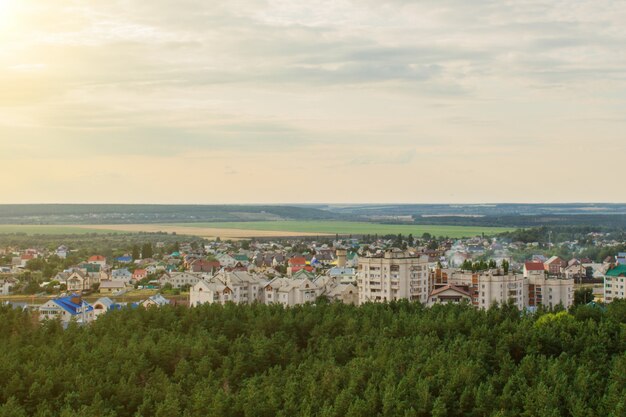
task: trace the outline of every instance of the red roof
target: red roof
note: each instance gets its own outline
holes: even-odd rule
[[[147,275],[147,271],[144,269],[138,269],[134,272],[133,276],[136,276]]]
[[[306,265],[306,259],[303,257],[296,257],[289,259],[288,263],[290,264],[288,265],[299,265],[303,266]]]
[[[526,270],[531,271],[544,271],[545,269],[544,265],[543,263],[533,262],[526,262],[525,265]]]
[[[88,262],[99,262],[104,261],[107,259],[103,256],[99,255],[93,255],[95,256],[91,256],[88,260]]]

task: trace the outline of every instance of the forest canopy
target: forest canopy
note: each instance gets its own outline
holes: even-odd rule
[[[0,416],[304,416],[623,416],[626,411],[626,302],[617,301],[605,308],[583,305],[569,312],[542,312],[526,316],[510,305],[482,311],[466,305],[437,306],[429,308],[406,302],[357,306],[322,303],[289,308],[261,305],[206,305],[196,308],[175,307],[127,309],[107,314],[88,326],[71,325],[64,331],[58,322],[37,323],[29,313],[0,306]]]

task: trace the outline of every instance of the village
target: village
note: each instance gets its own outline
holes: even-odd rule
[[[468,303],[478,308],[486,309],[496,304],[513,303],[521,310],[532,311],[542,306],[548,308],[568,308],[574,303],[576,289],[587,288],[586,302],[610,302],[625,295],[626,253],[619,252],[598,262],[585,258],[562,259],[558,256],[545,257],[535,243],[506,242],[496,238],[477,237],[472,239],[442,240],[415,239],[409,235],[384,238],[372,237],[340,237],[322,242],[303,239],[284,241],[263,240],[247,241],[209,241],[204,244],[180,243],[172,253],[162,253],[164,245],[159,242],[111,259],[95,254],[78,264],[59,272],[50,280],[39,284],[38,303],[12,302],[10,298],[5,302],[37,311],[41,320],[58,318],[63,322],[87,323],[110,310],[178,304],[194,307],[204,303],[279,304],[287,307],[324,301],[357,305],[372,302],[390,302],[404,299],[430,306],[443,303]],[[61,244],[55,251],[7,248],[0,252],[12,264],[0,267],[0,296],[9,296],[24,288],[18,277],[39,259],[65,259],[72,249]],[[537,249],[537,253],[523,262],[516,262],[512,252],[520,247]],[[142,299],[123,301],[138,292],[147,295]]]

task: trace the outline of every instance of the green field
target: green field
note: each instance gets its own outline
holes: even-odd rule
[[[412,234],[417,238],[426,233],[437,236],[447,236],[452,238],[471,237],[483,234],[492,235],[516,229],[513,228],[466,226],[429,225],[402,225],[382,224],[363,222],[331,221],[260,221],[258,222],[233,222],[201,223],[181,223],[175,225],[181,227],[198,227],[231,229],[275,231],[332,234],[375,235],[401,234],[405,235]]]
[[[0,234],[9,234],[22,233],[30,235],[81,235],[93,233],[103,234],[112,233],[121,233],[118,231],[95,229],[72,225],[0,225]]]

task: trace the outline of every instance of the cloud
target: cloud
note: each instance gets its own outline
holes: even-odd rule
[[[626,3],[607,0],[464,1],[460,0],[324,0],[314,3],[295,0],[169,1],[114,0],[102,3],[85,0],[19,0],[0,25],[0,155],[0,173],[8,175],[6,161],[19,160],[33,169],[46,158],[64,159],[68,166],[97,154],[103,166],[116,165],[137,186],[144,178],[137,172],[120,168],[119,161],[141,160],[141,171],[158,164],[176,165],[181,172],[197,170],[180,162],[216,164],[234,180],[261,173],[279,184],[286,176],[297,185],[314,173],[323,181],[335,180],[332,174],[315,172],[319,165],[332,172],[344,172],[346,181],[380,168],[382,179],[438,171],[442,189],[460,181],[445,174],[447,168],[459,169],[464,164],[492,166],[496,160],[524,171],[529,154],[553,154],[539,159],[535,182],[558,177],[556,161],[583,164],[582,155],[597,161],[607,157],[603,149],[619,149],[626,142],[620,129],[626,107]],[[510,198],[527,189],[524,177],[513,173],[501,177],[485,176],[486,189],[509,179]],[[566,196],[570,181],[554,184]],[[70,184],[73,176],[63,174],[58,181]],[[215,195],[229,196],[226,183]],[[98,183],[117,182],[103,174]]]

